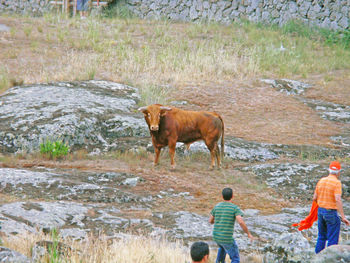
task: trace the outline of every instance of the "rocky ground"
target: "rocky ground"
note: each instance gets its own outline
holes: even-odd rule
[[[9,89],[1,98],[1,146],[2,152],[0,178],[2,188],[1,223],[5,234],[12,235],[24,232],[48,231],[59,227],[61,235],[81,239],[85,238],[88,234],[102,231],[111,237],[117,237],[120,232],[135,233],[146,232],[155,235],[165,234],[171,238],[183,239],[187,242],[198,239],[211,240],[211,226],[206,222],[211,209],[219,201],[221,189],[228,186],[234,189],[234,201],[245,211],[247,224],[253,233],[261,238],[254,244],[250,244],[244,234],[237,227],[236,235],[241,251],[248,254],[258,249],[268,257],[276,257],[281,246],[292,256],[310,257],[317,232],[315,228],[302,234],[290,226],[304,217],[308,211],[313,190],[318,179],[326,175],[328,162],[334,158],[340,159],[344,168],[343,177],[345,209],[349,214],[349,179],[348,160],[350,151],[346,129],[350,119],[348,106],[325,102],[313,99],[312,103],[301,95],[309,85],[288,80],[262,80],[268,85],[264,88],[280,92],[309,108],[323,122],[335,123],[342,132],[326,139],[324,145],[268,143],[257,140],[252,141],[235,137],[231,130],[233,126],[233,116],[226,118],[225,157],[222,169],[209,170],[209,155],[203,143],[194,143],[188,152],[180,143],[177,150],[177,169],[170,170],[167,150],[162,153],[160,166],[154,168],[152,148],[146,125],[141,114],[136,111],[139,97],[137,89],[116,83],[104,81],[67,82],[20,86]],[[36,154],[40,142],[58,137],[71,145],[72,153],[65,160],[49,161]],[[204,109],[192,99],[180,101],[187,108]],[[346,242],[349,230],[344,229],[342,235]],[[174,100],[171,104],[179,105],[179,101]],[[16,157],[9,153],[18,153]],[[83,150],[85,154],[78,155]]]
[[[349,198],[350,129],[350,73],[346,71],[336,71],[321,75],[309,75],[307,79],[254,78],[229,82],[220,80],[202,83],[182,83],[169,94],[169,104],[186,109],[215,111],[221,114],[225,122],[225,160],[221,169],[209,170],[209,154],[202,143],[193,144],[188,152],[179,144],[177,151],[177,169],[170,170],[167,149],[162,153],[160,166],[152,167],[153,155],[147,127],[141,114],[137,112],[140,95],[136,88],[110,81],[105,81],[102,74],[97,74],[95,80],[16,85],[0,96],[0,181],[1,185],[0,222],[5,235],[15,235],[21,232],[49,231],[59,227],[61,235],[81,239],[89,233],[105,232],[111,237],[117,237],[120,232],[134,233],[145,232],[157,235],[166,233],[170,238],[184,239],[187,243],[200,239],[211,241],[211,227],[206,221],[213,206],[221,200],[220,193],[223,187],[232,187],[234,191],[234,202],[244,209],[246,221],[253,234],[261,238],[254,244],[250,244],[238,227],[235,234],[242,252],[249,254],[259,251],[272,261],[282,249],[293,263],[311,255],[317,232],[315,228],[299,233],[289,225],[303,218],[308,211],[313,190],[317,180],[326,175],[329,162],[335,158],[342,162],[343,195],[346,213],[350,214]],[[71,153],[66,159],[54,161],[45,159],[37,154],[40,143],[46,140],[63,140],[71,146]],[[347,242],[350,229],[343,228],[342,235],[343,243]],[[9,65],[16,67],[14,59]],[[23,59],[32,59],[23,54]],[[6,46],[3,38],[0,44]]]

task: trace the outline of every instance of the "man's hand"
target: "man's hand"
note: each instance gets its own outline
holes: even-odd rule
[[[250,239],[253,243],[253,241],[258,239],[258,238],[253,236],[253,234],[252,236],[250,232],[248,235],[249,240]]]
[[[348,226],[350,225],[349,219],[348,221],[345,217],[342,217],[341,220],[343,222]]]

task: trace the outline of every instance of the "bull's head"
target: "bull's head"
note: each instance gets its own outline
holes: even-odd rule
[[[159,129],[160,118],[166,114],[167,112],[172,110],[172,108],[160,105],[154,104],[146,107],[142,107],[137,110],[141,111],[144,114],[145,118],[150,130],[153,131],[158,131]]]

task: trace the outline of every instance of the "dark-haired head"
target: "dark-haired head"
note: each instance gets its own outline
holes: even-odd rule
[[[200,262],[207,256],[209,256],[209,247],[207,243],[200,241],[201,242],[196,242],[192,244],[190,253],[192,258],[193,262]]]
[[[231,188],[224,188],[222,191],[222,193],[223,199],[227,201],[232,199],[233,195],[233,192]]]

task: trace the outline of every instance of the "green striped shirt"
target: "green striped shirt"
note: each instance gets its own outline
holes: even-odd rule
[[[215,206],[211,212],[211,215],[214,216],[214,222],[213,239],[215,242],[227,244],[233,244],[233,237],[234,225],[237,215],[243,216],[243,213],[238,206],[230,202],[221,202]]]

